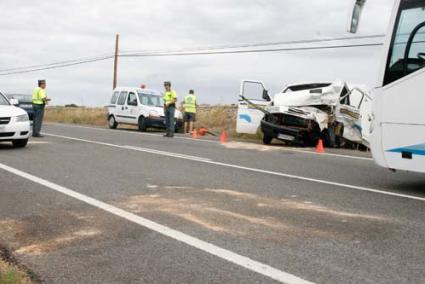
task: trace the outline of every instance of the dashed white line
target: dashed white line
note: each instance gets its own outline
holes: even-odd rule
[[[313,283],[291,274],[262,263],[207,242],[155,222],[93,198],[54,183],[0,163],[0,169],[21,177],[48,188],[78,200],[119,217],[149,229],[163,235],[191,246],[207,253],[213,255],[247,269],[283,283],[294,284],[304,284]]]
[[[108,143],[98,141],[94,141],[78,138],[65,136],[46,133],[43,134],[54,137],[82,142],[101,145],[106,146],[123,149],[142,152],[159,155],[177,158],[195,161],[205,161],[203,162],[212,161],[208,158],[204,158],[195,156],[191,156],[177,153],[163,151],[147,148],[138,147],[130,146],[124,146]]]
[[[356,190],[381,194],[389,196],[405,198],[420,201],[425,201],[425,198],[416,196],[397,193],[367,187],[359,186],[336,182],[294,175],[285,173],[254,168],[232,164],[214,161],[207,158],[192,156],[188,156],[177,153],[165,152],[147,148],[139,148],[140,151],[152,154],[160,155],[189,160],[225,167],[238,169],[253,172],[283,177],[298,180],[334,186],[340,188]],[[59,138],[106,146],[130,150],[134,150],[138,148],[136,147],[122,146],[114,144],[72,137],[45,133],[46,135]]]

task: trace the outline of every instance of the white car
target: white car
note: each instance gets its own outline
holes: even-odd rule
[[[119,87],[114,90],[108,109],[108,124],[111,129],[115,129],[120,124],[126,124],[137,125],[140,131],[145,131],[149,128],[165,129],[165,119],[163,105],[163,99],[161,93],[155,90],[130,87]],[[175,115],[176,123],[176,132],[180,129],[182,129],[182,113],[176,109]]]
[[[18,102],[13,99],[9,101],[4,95],[0,93],[0,142],[9,141],[13,143],[13,146],[18,148],[23,147],[27,145],[31,130],[30,125],[29,117],[26,111],[22,109],[15,106]]]

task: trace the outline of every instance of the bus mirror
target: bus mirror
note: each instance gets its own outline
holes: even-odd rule
[[[356,33],[358,29],[361,15],[363,8],[365,4],[366,0],[352,0],[354,1],[353,8],[354,9],[350,10],[350,16],[348,25],[347,29],[349,33]]]

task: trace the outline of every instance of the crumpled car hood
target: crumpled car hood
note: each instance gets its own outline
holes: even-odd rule
[[[292,106],[296,107],[303,106],[326,105],[336,106],[339,102],[341,89],[341,86],[332,86],[327,88],[323,88],[324,93],[310,93],[310,90],[306,90],[275,94],[274,99],[274,105],[279,106]]]
[[[293,107],[282,106],[278,107],[271,107],[267,110],[273,113],[282,113],[302,118],[316,121],[321,129],[322,130],[326,128],[328,124],[328,121],[329,117],[327,113],[315,107],[306,106],[300,107]]]

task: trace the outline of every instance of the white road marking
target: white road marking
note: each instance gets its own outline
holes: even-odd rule
[[[0,169],[21,177],[48,188],[73,198],[127,220],[173,239],[181,242],[205,252],[265,276],[283,283],[294,284],[305,284],[312,283],[296,276],[277,269],[268,265],[251,259],[194,237],[155,222],[93,198],[54,183],[0,163]]]
[[[281,147],[281,149],[279,150],[290,151],[301,153],[323,156],[330,156],[342,158],[356,159],[360,160],[373,161],[373,159],[372,158],[356,156],[339,154],[332,153],[326,152],[328,153],[317,153],[313,151],[296,149],[297,148],[287,148]]]
[[[49,144],[49,142],[45,141],[29,141],[28,144],[35,144],[33,145],[40,144]]]
[[[196,156],[192,156],[181,154],[163,151],[147,148],[138,147],[130,146],[123,146],[128,149],[137,151],[144,152],[161,155],[166,156],[168,156],[178,158],[183,158],[189,160],[199,161],[200,160],[207,161],[211,161],[211,159],[207,158],[198,157]]]
[[[106,146],[123,149],[136,151],[159,155],[166,156],[183,159],[195,161],[212,161],[208,158],[205,158],[193,156],[190,156],[182,154],[169,152],[146,148],[137,147],[129,146],[122,146],[114,144],[88,140],[77,138],[64,136],[45,133],[43,133],[49,136],[65,139],[88,143],[101,145]]]
[[[317,153],[313,151],[297,149],[297,148],[280,147],[278,150],[294,152],[313,155],[324,156],[329,156],[333,157],[353,159],[369,161],[373,161],[372,158],[357,156],[332,153],[326,152],[328,153]],[[61,126],[65,127],[78,128],[95,130],[113,132],[117,133],[117,130],[108,129],[104,128],[74,125],[67,124],[51,123],[46,124],[48,125]],[[174,139],[188,140],[192,141],[201,142],[211,143],[220,145],[221,143],[219,141],[202,139],[194,139],[186,137],[175,136]],[[140,135],[160,137],[163,135],[161,134],[147,133],[127,131],[125,132],[134,135]]]
[[[297,180],[329,185],[346,189],[351,189],[391,196],[405,198],[420,201],[425,201],[425,198],[411,195],[397,193],[366,187],[353,185],[306,177],[283,173],[281,172],[272,171],[255,168],[220,162],[214,161],[207,158],[191,156],[187,156],[177,153],[165,152],[154,150],[155,149],[144,148],[143,152],[160,155],[195,161],[203,163],[238,169],[253,172],[271,175],[284,177]],[[66,136],[44,133],[46,135],[59,138],[94,144],[129,150],[134,150],[133,147],[128,148],[128,146],[122,146],[114,144],[97,141],[83,139]]]

